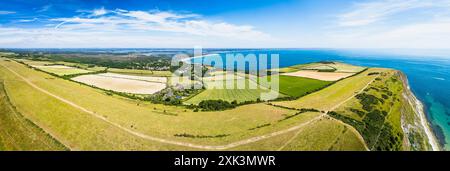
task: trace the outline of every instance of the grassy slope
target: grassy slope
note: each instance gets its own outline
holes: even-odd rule
[[[103,115],[112,121],[127,127],[133,127],[136,131],[165,138],[209,144],[221,144],[282,129],[308,120],[307,116],[304,117],[300,116],[275,124],[271,127],[263,128],[256,131],[249,131],[248,129],[271,122],[275,122],[285,116],[297,112],[261,104],[243,106],[232,110],[220,112],[206,112],[196,113],[182,108],[150,104],[146,104],[131,100],[127,100],[116,97],[108,96],[97,90],[59,79],[44,79],[49,75],[30,70],[18,64],[10,63],[9,66],[22,74],[32,78],[37,85],[74,102],[88,109]],[[92,143],[92,138],[101,140],[102,135],[98,138],[90,137],[92,133],[87,128],[104,127],[117,131],[110,134],[104,134],[105,138],[111,136],[124,136],[122,131],[118,131],[103,123],[58,101],[33,89],[20,81],[10,81],[11,83],[9,88],[14,96],[13,100],[23,112],[32,115],[43,122],[48,126],[52,126],[56,131],[71,141],[77,141],[76,145],[83,144],[87,144],[83,149],[95,148],[88,145]],[[179,134],[184,133],[203,135],[216,135],[225,133],[232,134],[228,137],[217,139],[194,139],[173,137],[174,134]],[[11,74],[4,74],[12,80],[19,80]],[[106,144],[104,148],[114,146],[111,142]],[[76,128],[76,125],[86,125],[86,129],[84,127]],[[52,106],[44,109],[38,106]],[[86,138],[81,139],[74,136],[82,136]],[[75,117],[79,115],[84,117]],[[94,130],[103,130],[99,128]],[[84,134],[90,135],[85,137]],[[72,132],[76,129],[76,133]]]
[[[371,68],[364,72],[355,76],[347,78],[336,83],[322,90],[305,96],[297,100],[291,101],[276,102],[273,104],[294,108],[313,108],[321,110],[328,110],[332,108],[337,104],[351,97],[365,86],[376,77],[374,76],[367,76],[368,73],[382,70],[383,69]]]
[[[65,146],[56,140],[18,112],[15,109],[15,107],[10,105],[8,97],[4,90],[3,81],[0,84],[0,150],[63,150],[68,150]]]
[[[85,113],[39,91],[29,86],[2,67],[0,67],[1,75],[4,79],[6,83],[6,89],[9,93],[12,102],[21,113],[59,140],[64,142],[69,148],[77,150],[143,150],[156,149],[167,150],[182,149],[175,146],[147,141],[136,137],[113,126],[95,118]]]
[[[35,84],[47,90],[106,117],[109,120],[124,126],[131,127],[137,131],[150,135],[170,139],[203,144],[223,144],[288,128],[308,121],[318,115],[305,113],[280,122],[279,120],[296,112],[263,104],[246,105],[235,109],[221,112],[204,112],[196,113],[183,108],[145,103],[113,96],[108,96],[98,90],[83,86],[61,79],[45,79],[52,77],[46,74],[31,70],[17,63],[0,61],[3,65],[7,65],[12,69],[33,80]],[[122,150],[131,149],[140,150],[144,149],[161,150],[187,149],[187,148],[153,142],[133,136],[106,123],[42,93],[25,84],[4,68],[0,66],[1,75],[6,78],[8,85],[7,89],[15,97],[11,99],[21,111],[29,116],[47,130],[51,131],[58,139],[62,139],[73,148],[85,150],[103,150],[107,149]],[[173,134],[186,133],[197,135],[208,135],[231,134],[227,137],[211,139],[198,139],[174,137]],[[343,147],[343,149],[352,150],[358,149],[358,138],[344,139],[354,145]],[[251,129],[268,123],[272,125],[256,129]],[[251,149],[257,149],[259,145],[255,144]],[[40,106],[50,106],[44,109]],[[308,136],[302,134],[297,137]],[[269,140],[278,139],[274,137]],[[297,139],[291,142],[296,143]],[[287,136],[291,134],[282,134]]]
[[[352,132],[345,126],[336,121],[325,118],[323,118],[318,121],[314,123],[292,132],[288,134],[280,135],[274,138],[265,140],[242,146],[232,149],[235,150],[279,150],[286,151],[309,150],[307,151],[314,150],[324,151],[331,150],[352,150],[361,151],[365,150],[364,146],[364,142],[360,141],[354,133]]]
[[[47,72],[57,74],[55,75],[63,76],[67,75],[82,74],[92,72],[87,70],[76,68],[49,68],[37,67],[40,69]]]
[[[373,109],[364,108],[360,99],[353,99],[336,110],[336,112],[343,116],[356,120],[366,126],[362,127],[356,126],[354,127],[361,133],[371,150],[400,150],[404,148],[402,145],[403,141],[403,137],[401,125],[401,111],[402,105],[401,101],[403,88],[401,82],[396,75],[396,71],[390,70],[384,70],[377,78],[362,94],[370,95],[381,100],[373,104]],[[381,111],[377,114],[376,110]],[[361,112],[354,112],[357,110]]]
[[[330,68],[334,68],[337,70],[334,72],[347,72],[356,73],[361,71],[366,68],[362,67],[338,62],[333,63],[335,64],[329,64],[315,63],[301,64],[283,68],[282,68],[278,71],[284,73],[290,72],[294,72],[305,69],[319,69]]]

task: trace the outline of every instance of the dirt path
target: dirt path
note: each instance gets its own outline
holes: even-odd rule
[[[103,117],[103,116],[96,113],[76,104],[70,101],[45,90],[39,87],[18,73],[6,66],[2,64],[0,64],[2,66],[23,80],[28,84],[34,88],[65,103],[73,107],[89,114],[110,124],[122,130],[139,137],[148,140],[155,141],[163,143],[182,146],[202,149],[215,150],[222,150],[231,148],[246,144],[252,143],[258,141],[269,138],[299,129],[304,126],[318,119],[324,115],[317,116],[309,121],[293,127],[283,130],[264,135],[259,136],[239,141],[235,142],[225,145],[214,146],[206,145],[200,145],[189,143],[170,140],[165,139],[151,136],[131,130],[116,123],[110,121]]]
[[[367,145],[367,144],[364,139],[358,131],[352,126],[348,124],[343,122],[343,121],[328,116],[327,118],[334,120],[348,127],[348,129],[354,133],[356,136],[357,134],[358,139],[362,142],[364,146],[367,151],[371,151],[370,150]]]
[[[327,111],[326,110],[326,114],[328,111],[332,111],[336,109],[347,102],[353,98],[357,95],[363,92],[376,78],[373,78],[370,82],[365,85],[365,87],[364,87],[359,91],[356,93],[355,93],[350,97],[339,103],[331,108]]]
[[[327,111],[326,110],[326,114],[328,111],[332,111],[336,109],[347,102],[354,98],[357,95],[363,92],[376,78],[373,78],[370,82],[365,85],[362,89],[350,97],[336,105],[331,108]],[[335,120],[346,126],[350,127],[350,130],[355,133],[358,137],[358,139],[359,139],[363,142],[364,146],[367,151],[371,151],[370,150],[367,145],[367,144],[361,134],[352,126],[339,120],[332,117],[328,117]]]
[[[65,103],[75,108],[87,113],[116,127],[126,132],[144,139],[158,142],[163,143],[181,146],[201,149],[212,150],[223,150],[243,145],[255,142],[273,137],[293,131],[297,130],[327,115],[324,113],[306,122],[287,129],[282,130],[267,134],[246,139],[228,144],[224,145],[215,145],[217,146],[209,145],[201,145],[183,142],[170,140],[165,139],[151,136],[131,130],[118,124],[108,120],[105,117],[76,104],[68,100],[54,94],[46,90],[39,87],[26,78],[21,75],[8,67],[2,64],[0,64],[2,66],[23,80],[28,84],[34,88]],[[356,94],[339,104],[334,107],[335,108],[339,107],[342,104],[354,97]],[[363,91],[371,82],[367,85],[360,91]]]

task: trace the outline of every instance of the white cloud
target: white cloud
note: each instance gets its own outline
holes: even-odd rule
[[[447,40],[450,40],[450,0],[381,0],[355,4],[350,11],[337,16],[337,24],[326,32],[322,37],[323,42],[327,42],[328,47],[339,48],[401,48],[424,49],[436,49],[441,48],[446,49],[450,49],[450,45]]]
[[[14,14],[17,12],[11,11],[0,11],[0,15]]]
[[[42,8],[37,11],[38,12],[45,12],[51,9],[52,5],[53,4],[49,4],[42,7]]]
[[[196,45],[200,45],[206,47],[247,47],[262,46],[262,43],[273,40],[269,35],[257,30],[253,27],[248,25],[237,25],[224,22],[214,22],[203,19],[199,15],[193,14],[183,14],[165,11],[129,11],[121,9],[111,10],[103,8],[89,11],[77,11],[83,13],[77,16],[66,18],[54,18],[44,22],[51,22],[40,28],[18,28],[0,27],[0,47],[148,47],[191,47]],[[21,22],[31,22],[31,20],[24,20]]]
[[[71,29],[84,27],[85,29],[109,31],[119,31],[128,32],[133,30],[136,31],[154,31],[180,33],[201,36],[210,36],[223,37],[235,39],[269,39],[270,36],[260,31],[255,30],[252,26],[244,25],[236,25],[223,22],[211,22],[199,19],[199,16],[194,14],[178,14],[170,12],[154,12],[136,11],[114,10],[112,13],[116,15],[107,16],[103,16],[108,11],[102,8],[101,12],[96,12],[97,10],[92,11],[95,17],[83,17],[59,18],[51,19],[51,21],[57,21],[62,22],[55,27],[57,29]]]
[[[450,0],[381,0],[379,1],[374,1],[362,3],[358,3],[354,4],[352,10],[346,13],[342,14],[338,16],[338,26],[364,26],[378,22],[386,19],[393,15],[415,9],[434,8],[441,8],[450,7]]]
[[[109,11],[105,10],[103,6],[102,8],[93,10],[92,15],[97,16],[99,16],[107,14]]]
[[[21,19],[16,21],[21,22],[25,23],[28,22],[33,22],[38,20],[38,18],[35,18],[31,19]]]

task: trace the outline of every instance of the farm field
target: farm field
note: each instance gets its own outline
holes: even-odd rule
[[[48,132],[47,137],[70,150],[288,150],[365,150],[375,148],[373,139],[367,139],[367,133],[343,119],[326,113],[333,111],[358,121],[364,121],[364,117],[359,117],[348,108],[363,108],[358,103],[356,95],[363,92],[370,93],[376,92],[372,87],[382,86],[384,82],[375,79],[380,75],[370,73],[394,73],[392,70],[373,68],[335,83],[306,78],[280,75],[280,91],[283,96],[302,97],[298,100],[250,104],[223,111],[197,112],[182,106],[169,106],[131,99],[112,94],[108,94],[104,91],[55,77],[29,68],[19,63],[0,59],[0,78],[4,81],[10,104],[17,107],[16,113],[20,113],[44,133]],[[231,81],[226,79],[204,79],[208,88],[185,102],[195,104],[205,99],[239,100],[259,98],[261,92],[268,91],[263,87],[255,90],[248,88],[257,85],[257,79],[239,75],[232,79],[245,81],[246,85],[243,89],[214,89],[215,84]],[[94,75],[84,75],[77,77],[94,76],[100,81],[115,79],[161,84],[168,78],[109,73]],[[389,115],[386,119],[397,131],[400,126],[399,115]],[[305,108],[316,109],[317,112],[300,112]],[[2,141],[0,145],[3,149],[10,148]],[[400,91],[396,85],[387,88]],[[384,98],[380,93],[376,98]],[[63,150],[60,148],[51,147],[55,150]],[[51,106],[44,109],[40,106]],[[391,112],[399,113],[399,109]],[[384,110],[388,106],[380,107]],[[384,130],[391,127],[382,128]]]
[[[322,72],[312,71],[303,70],[299,71],[280,74],[282,75],[289,76],[302,77],[320,80],[325,81],[337,81],[344,78],[348,77],[354,74],[355,73],[347,73],[329,72]]]
[[[356,66],[352,65],[338,62],[317,62],[315,63],[301,64],[288,67],[280,69],[280,72],[293,72],[303,70],[314,70],[318,71],[320,70],[336,72],[347,73],[355,73],[363,71],[366,67]]]
[[[167,77],[161,77],[149,76],[145,76],[127,75],[123,74],[109,73],[101,73],[96,75],[106,77],[119,78],[133,80],[147,81],[149,82],[166,83],[167,81]]]
[[[291,101],[274,102],[274,104],[292,108],[313,108],[325,111],[333,110],[337,106],[341,103],[349,99],[353,98],[359,91],[365,87],[377,77],[374,75],[368,75],[368,73],[373,72],[380,72],[387,69],[371,68],[366,71],[340,81],[321,90],[307,95],[299,99]]]
[[[72,75],[79,74],[83,74],[93,72],[91,71],[77,68],[61,65],[51,65],[43,66],[37,65],[33,65],[31,66],[37,68],[46,72],[52,73],[61,76]]]
[[[58,61],[54,61],[55,64],[60,65],[64,65],[66,66],[78,68],[91,71],[102,71],[106,70],[106,67],[96,66],[86,64],[76,63],[68,62]]]
[[[310,93],[318,90],[332,83],[332,82],[327,81],[323,81],[314,79],[298,77],[281,75],[279,77],[279,89],[280,93],[288,95],[292,97],[300,97]],[[271,80],[270,75],[268,79],[269,80]]]
[[[70,70],[74,70],[72,72],[76,74],[81,73],[86,73],[93,72],[102,71],[106,69],[106,67],[92,66],[85,64],[73,63],[69,62],[57,61],[37,61],[25,59],[14,59],[16,60],[24,63],[33,67],[38,68],[47,72],[49,72],[57,74],[61,76],[63,76],[65,70],[62,69],[66,69],[66,73],[72,74]]]
[[[169,71],[157,71],[147,70],[129,69],[124,69],[112,68],[108,68],[107,72],[122,74],[135,75],[152,76],[169,77],[173,74]]]
[[[255,101],[260,98],[262,93],[267,93],[270,91],[264,87],[259,86],[255,81],[248,79],[243,76],[238,75],[234,73],[222,72],[212,72],[209,77],[204,77],[203,82],[206,89],[199,94],[189,99],[184,102],[186,104],[198,104],[204,100],[224,100],[229,102],[236,101],[239,103],[247,101]]]
[[[249,76],[236,75],[234,82],[234,89],[225,89],[223,88],[227,83],[232,84],[230,80],[221,81],[223,79],[232,77],[219,77],[214,81],[208,80],[206,84],[208,88],[201,93],[193,97],[185,102],[187,104],[197,104],[204,100],[219,100],[219,99],[231,102],[235,100],[238,102],[255,101],[261,97],[261,93],[269,93],[269,90],[264,87],[269,87],[268,85],[260,84],[258,86],[259,78],[252,78]],[[278,98],[287,97],[289,96],[294,97],[299,97],[304,95],[318,90],[326,86],[332,82],[330,82],[317,80],[313,79],[280,75],[279,78],[279,92]],[[241,89],[237,87],[238,80],[242,80],[245,84],[245,88]],[[261,78],[264,79],[271,80],[270,76],[267,78]],[[260,87],[255,89],[250,87]],[[213,84],[219,84],[217,86]],[[216,89],[215,87],[220,87]]]
[[[128,76],[124,75],[115,74],[111,74],[105,73],[107,74],[85,75],[79,76],[72,78],[72,80],[90,85],[104,89],[109,90],[120,92],[136,94],[153,94],[165,88],[166,84],[161,82],[165,81],[165,78],[147,77]],[[151,80],[152,82],[148,81]]]
[[[224,144],[279,130],[285,129],[303,122],[310,120],[316,116],[307,114],[297,116],[281,121],[285,116],[294,115],[296,111],[284,109],[263,104],[246,105],[228,111],[195,113],[190,110],[181,108],[147,103],[142,103],[132,100],[124,99],[117,96],[108,96],[98,90],[76,84],[69,81],[58,79],[45,79],[51,76],[31,70],[19,64],[3,61],[0,63],[18,71],[22,74],[33,79],[33,83],[50,92],[58,95],[99,115],[111,122],[116,123],[126,128],[149,135],[186,142],[205,144]],[[19,79],[13,74],[3,74],[11,85],[6,88],[12,95],[11,99],[23,113],[31,115],[36,120],[55,132],[55,136],[59,139],[64,139],[71,148],[82,149],[155,149],[163,150],[174,149],[192,149],[190,148],[179,148],[165,144],[163,148],[160,142],[151,141],[138,137],[104,121],[50,96],[46,95],[21,81],[11,81]],[[220,138],[189,138],[173,136],[177,134],[181,134],[211,136],[225,134],[230,135]],[[266,127],[249,130],[268,123],[273,123]],[[55,106],[51,108],[39,108],[44,104]],[[2,66],[2,72],[10,72]],[[107,140],[111,138],[117,140],[113,142]],[[86,127],[75,127],[80,125],[86,125]],[[100,132],[91,130],[104,130]],[[255,111],[250,113],[247,111]]]

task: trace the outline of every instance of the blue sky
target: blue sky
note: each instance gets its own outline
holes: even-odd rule
[[[450,48],[450,0],[287,0],[189,0],[144,1],[132,0],[125,1],[113,0],[86,1],[78,0],[5,0],[0,2],[0,47],[17,47],[21,48],[34,47],[74,48],[131,47],[145,48],[160,47],[181,47],[190,48],[196,46],[210,47],[255,48],[261,47],[288,48]]]

